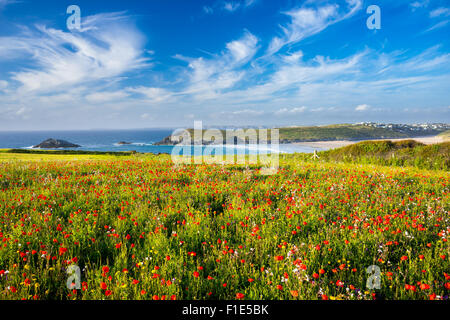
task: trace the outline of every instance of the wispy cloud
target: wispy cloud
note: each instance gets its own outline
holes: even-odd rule
[[[450,8],[442,7],[436,9],[431,11],[429,15],[430,15],[431,19],[432,18],[443,16],[450,16]]]
[[[133,126],[137,123],[181,123],[195,119],[247,124],[259,121],[283,123],[299,123],[304,120],[312,122],[331,118],[334,122],[350,117],[374,116],[378,113],[388,114],[389,110],[416,110],[420,105],[445,106],[440,112],[448,116],[447,90],[450,79],[450,57],[444,41],[427,49],[423,46],[409,50],[397,47],[390,50],[361,46],[353,50],[349,46],[339,51],[319,46],[314,51],[305,46],[301,51],[290,45],[317,34],[337,23],[355,15],[362,8],[362,0],[346,0],[340,6],[324,1],[304,1],[304,5],[282,12],[289,19],[279,26],[281,31],[278,36],[244,30],[231,41],[225,42],[217,52],[184,55],[184,50],[172,57],[177,60],[174,66],[164,60],[156,60],[157,54],[145,46],[145,38],[126,13],[106,13],[83,18],[81,31],[70,32],[42,25],[24,26],[16,36],[0,37],[0,62],[11,69],[0,78],[0,126],[7,124],[13,119],[31,123],[40,119],[53,123],[84,123],[88,114],[92,124],[106,119],[114,124]],[[444,7],[420,15],[436,24],[429,30],[441,28],[449,22]],[[210,14],[225,10],[222,0],[203,8],[204,12]],[[254,5],[254,1],[230,1],[226,3],[239,3],[237,10]],[[420,2],[415,8],[425,7],[425,2]],[[159,68],[152,68],[154,62]]]
[[[81,32],[67,32],[39,25],[25,30],[22,35],[11,37],[0,37],[0,51],[4,59],[11,59],[18,56],[28,57],[33,67],[14,72],[12,79],[20,84],[19,90],[23,92],[36,91],[47,91],[62,90],[68,86],[85,85],[90,82],[103,79],[111,79],[122,75],[127,72],[147,65],[148,60],[142,56],[143,37],[133,26],[124,22],[127,18],[120,14],[114,13],[110,14],[103,14],[87,17],[83,22]]]
[[[424,31],[423,33],[425,33],[442,28],[443,27],[444,27],[449,24],[450,20],[445,20],[441,21],[435,24],[429,28]]]
[[[116,91],[112,92],[97,92],[90,94],[86,96],[86,100],[93,103],[100,103],[104,102],[113,101],[117,102],[126,98],[129,97],[129,93],[122,91]]]
[[[278,37],[274,37],[271,42],[268,49],[269,55],[277,52],[286,45],[298,42],[306,38],[316,34],[327,28],[329,26],[350,17],[362,8],[362,0],[346,0],[347,7],[343,10],[336,4],[329,4],[317,7],[310,7],[306,5],[298,9],[294,9],[283,13],[288,16],[291,21],[285,25],[280,25],[283,35]]]
[[[225,2],[223,7],[226,11],[233,12],[237,10],[241,5],[239,2]]]
[[[215,11],[214,10],[212,7],[208,6],[203,6],[203,12],[207,14],[211,14]]]
[[[15,0],[0,0],[0,10],[6,6],[10,4],[16,3],[19,1]]]
[[[302,113],[306,111],[308,109],[304,106],[300,107],[298,107],[290,109],[288,108],[282,108],[275,112],[274,114],[277,115],[285,116],[286,115],[293,115]]]
[[[358,105],[355,109],[355,111],[366,111],[370,109],[371,107],[369,105],[365,104],[360,104],[362,105]]]
[[[245,71],[240,68],[247,64],[254,56],[258,49],[258,40],[254,35],[247,31],[241,39],[233,41],[226,44],[226,50],[220,54],[210,59],[200,58],[187,58],[177,54],[177,58],[188,62],[188,68],[187,72],[189,85],[181,94],[191,94],[198,95],[197,98],[206,96],[213,97],[216,93],[216,91],[231,88],[244,77]]]
[[[411,9],[414,11],[419,8],[423,8],[428,6],[430,2],[430,0],[422,0],[420,1],[415,1],[411,3],[410,4]]]
[[[215,3],[208,5],[203,6],[203,12],[207,14],[212,14],[217,11],[224,11],[229,13],[233,13],[239,10],[244,10],[253,6],[258,3],[259,0],[229,0],[227,1],[216,1]]]

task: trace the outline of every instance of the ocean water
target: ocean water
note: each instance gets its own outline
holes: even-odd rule
[[[50,138],[66,140],[66,141],[80,145],[81,147],[74,150],[99,151],[136,151],[142,153],[172,153],[174,146],[155,146],[153,144],[172,134],[173,130],[169,129],[147,129],[145,130],[104,130],[82,131],[30,131],[0,132],[0,149],[5,148],[30,149],[34,146]],[[249,154],[278,152],[272,148],[263,148],[252,145],[238,145],[236,146],[223,146],[222,151],[218,151],[218,146],[202,147],[204,152],[208,152],[211,154],[229,154],[233,153],[238,154]],[[311,153],[315,150],[322,150],[307,146],[287,144],[281,144],[279,147],[279,153]],[[130,145],[118,145],[120,141],[130,142]],[[190,153],[194,154],[192,148]]]

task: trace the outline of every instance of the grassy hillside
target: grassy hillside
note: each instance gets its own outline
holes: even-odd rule
[[[428,145],[428,146],[413,140],[405,140],[396,142],[388,141],[368,141],[359,143],[336,149],[320,152],[319,151],[320,161],[334,162],[357,163],[373,164],[395,166],[412,166],[423,169],[429,169],[448,170],[450,167],[450,142],[445,142],[440,144]],[[309,155],[302,155],[302,157],[312,157]]]
[[[450,130],[446,130],[448,131],[443,132],[440,134],[438,136],[443,138],[445,142],[446,141],[450,141]]]
[[[427,146],[419,142],[413,140],[391,141],[387,140],[385,141],[366,141],[340,148],[319,152],[320,159],[319,162],[339,162],[348,163],[371,164],[394,166],[412,166],[420,169],[443,170],[448,170],[450,167],[450,142],[446,142]],[[151,154],[141,154],[134,152],[95,152],[75,150],[33,150],[11,149],[0,149],[0,160],[54,160],[66,160],[73,159],[73,156],[80,160],[107,159],[115,159],[116,157],[128,159],[137,158],[153,158],[158,156]],[[287,156],[287,157],[304,161],[311,161],[312,154],[296,154]]]
[[[280,142],[283,143],[302,142],[325,141],[348,140],[367,140],[388,138],[389,139],[395,139],[410,138],[419,135],[435,135],[441,132],[437,130],[431,130],[425,133],[423,132],[407,131],[405,130],[401,131],[397,129],[380,128],[363,125],[339,124],[337,125],[301,127],[289,127],[279,128]],[[171,144],[170,137],[167,137],[157,144],[160,145],[164,145]],[[193,129],[187,129],[193,140],[194,136]],[[225,140],[226,137],[225,130],[220,130]],[[270,131],[268,128],[268,140],[271,136]],[[204,141],[203,144],[208,144],[208,141]]]
[[[361,125],[329,125],[331,126],[310,127],[280,128],[280,138],[281,142],[293,142],[316,141],[341,140],[357,140],[368,139],[391,138],[405,138],[409,137],[406,133],[398,132],[389,129],[377,128]]]

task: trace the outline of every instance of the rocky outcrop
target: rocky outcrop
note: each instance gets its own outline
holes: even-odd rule
[[[133,143],[122,141],[121,141],[116,144],[120,145],[130,145]]]
[[[195,144],[199,145],[208,146],[214,145],[231,144],[245,144],[246,140],[239,139],[238,137],[234,137],[233,141],[231,143],[227,143],[227,141],[202,140],[197,142],[192,139],[191,138],[190,145],[195,145]],[[183,143],[183,136],[179,135],[174,135],[176,136],[170,136],[166,137],[162,140],[156,143],[154,143],[154,145],[159,146],[168,146],[185,145],[189,145],[189,143]],[[189,141],[188,138],[187,141]]]
[[[37,145],[32,148],[36,148],[48,149],[63,148],[78,148],[82,146],[68,142],[64,140],[50,139],[48,139]]]

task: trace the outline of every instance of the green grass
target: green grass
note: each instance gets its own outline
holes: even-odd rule
[[[288,142],[324,141],[347,140],[380,139],[378,138],[408,138],[407,134],[387,129],[360,125],[347,125],[335,125],[315,127],[280,128],[280,141],[285,143]]]
[[[417,133],[412,131],[408,132],[402,132],[397,130],[385,128],[377,128],[364,125],[340,124],[336,125],[319,126],[301,127],[285,127],[279,128],[279,137],[281,143],[306,142],[348,140],[352,141],[357,140],[394,139],[410,138],[418,135]],[[428,135],[435,135],[441,132],[436,130],[434,131],[428,132]],[[193,140],[194,136],[194,129],[188,129],[188,130]],[[226,130],[220,130],[225,141],[226,138]],[[271,129],[267,129],[269,142],[271,137]],[[167,138],[160,144],[167,144],[170,140]],[[259,129],[254,129],[259,137]],[[205,133],[206,129],[202,131]]]
[[[94,151],[72,150],[42,150],[20,149],[0,149],[0,153],[19,154],[38,154],[43,155],[47,154],[60,155],[104,155],[125,156],[129,156],[137,153],[135,151],[115,152],[110,152]]]
[[[388,166],[409,166],[423,169],[448,170],[450,167],[450,142],[446,142],[438,144],[426,145],[413,140],[393,141],[385,140],[387,141],[367,141],[354,144],[340,148],[319,152],[320,162],[338,162],[349,163],[374,164]],[[311,156],[307,154],[298,154],[297,157],[301,159],[311,159]]]
[[[450,139],[450,130],[447,130],[447,131],[440,133],[438,136],[443,138],[445,142],[446,141],[449,141]]]
[[[169,156],[139,155],[128,156],[53,154],[13,154],[4,152],[0,155],[13,157],[0,162],[0,299],[146,299],[230,300],[238,298],[251,299],[325,299],[372,300],[374,294],[389,299],[405,300],[438,298],[449,294],[448,264],[450,252],[448,242],[449,172],[373,165],[301,160],[302,155],[281,155],[280,168],[274,175],[261,175],[257,167],[241,165],[172,165]],[[384,153],[394,148],[398,151],[410,148],[407,142],[393,145],[361,145],[352,152]],[[81,290],[67,290],[67,267],[77,264],[81,270]],[[367,268],[372,265],[380,266],[381,289],[367,289]]]

